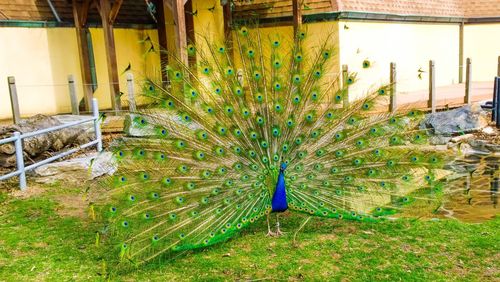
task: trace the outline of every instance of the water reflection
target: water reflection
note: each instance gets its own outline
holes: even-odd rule
[[[457,160],[449,166],[455,171],[459,173],[463,176],[451,181],[449,184],[450,194],[447,201],[443,205],[441,209],[441,214],[446,217],[454,218],[470,222],[478,222],[490,219],[499,214],[498,205],[498,199],[500,171],[500,155],[496,154],[473,154]]]

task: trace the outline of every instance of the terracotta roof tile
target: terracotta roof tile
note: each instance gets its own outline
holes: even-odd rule
[[[303,14],[310,14],[328,12],[344,11],[357,12],[366,12],[390,14],[406,15],[432,16],[478,18],[479,17],[496,17],[500,16],[500,0],[303,0]],[[288,16],[292,16],[292,9],[291,0],[235,0],[234,18],[238,17],[257,16],[263,18],[268,18]]]

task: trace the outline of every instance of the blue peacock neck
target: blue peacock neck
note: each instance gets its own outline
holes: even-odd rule
[[[282,162],[280,169],[278,177],[276,184],[276,186],[272,199],[272,212],[283,212],[287,210],[288,206],[286,196],[286,188],[285,181],[284,172],[286,168],[286,164]]]

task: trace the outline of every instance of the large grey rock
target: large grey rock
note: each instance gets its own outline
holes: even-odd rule
[[[480,130],[488,125],[488,121],[486,117],[486,112],[482,111],[480,107],[476,105],[472,106],[466,106],[456,109],[448,111],[434,113],[426,115],[425,119],[421,122],[420,127],[422,129],[430,129],[434,134],[438,135],[451,136],[457,134],[472,132]]]
[[[42,183],[53,183],[57,181],[80,183],[87,180],[90,180],[103,175],[112,175],[118,169],[118,164],[113,156],[113,154],[109,152],[99,153],[101,154],[96,153],[88,156],[50,163],[39,167],[33,170],[33,173],[35,177],[35,181]]]

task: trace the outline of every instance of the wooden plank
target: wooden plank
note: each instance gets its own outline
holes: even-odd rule
[[[471,68],[471,59],[469,58],[467,58],[466,63],[466,73],[465,90],[464,103],[468,104],[469,106],[471,103],[471,81],[472,77]]]
[[[436,112],[436,94],[435,75],[435,64],[434,60],[430,60],[429,63],[429,91],[428,106],[431,110],[432,114]]]
[[[104,35],[105,47],[107,63],[108,74],[110,86],[110,92],[112,107],[115,111],[121,111],[121,105],[119,84],[117,64],[115,43],[114,39],[113,28],[113,24],[108,21],[111,7],[109,1],[105,0],[99,0],[98,10],[101,17],[102,24]]]
[[[301,0],[292,0],[293,8],[293,20],[294,36],[297,36],[297,33],[301,30],[302,26],[302,6],[300,2],[299,1]]]
[[[111,8],[108,19],[109,23],[112,24],[114,23],[118,14],[123,3],[123,0],[115,0],[112,7]]]
[[[167,7],[168,9],[167,3],[170,0],[158,0],[155,2],[157,11],[157,28],[160,50],[160,62],[162,77],[162,81],[164,85],[168,83],[168,76],[165,68],[168,64],[169,60],[168,59],[168,55],[166,51],[168,50],[168,46],[167,29],[165,19],[165,12]]]
[[[20,113],[18,98],[16,85],[15,82],[15,77],[9,75],[8,80],[8,84],[10,96],[13,119],[14,124],[18,124],[21,120]]]
[[[90,11],[91,4],[95,1],[93,0],[86,0],[82,3],[78,19],[80,22],[81,27],[82,26],[84,26],[87,24],[89,9]],[[74,3],[73,6],[75,5]]]
[[[176,41],[176,45],[178,57],[181,63],[188,65],[187,46],[187,39],[186,24],[184,4],[184,0],[174,0],[174,19],[175,23]]]
[[[85,111],[90,111],[91,107],[91,103],[93,96],[92,83],[92,79],[90,66],[87,33],[88,31],[85,27],[85,25],[88,13],[88,6],[86,6],[91,4],[86,2],[81,7],[77,0],[73,0],[73,16],[75,25],[75,29],[77,34],[77,40],[79,57],[82,82],[83,86]]]

